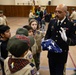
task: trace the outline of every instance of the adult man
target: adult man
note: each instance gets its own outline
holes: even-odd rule
[[[63,75],[64,68],[65,64],[67,61],[68,52],[69,48],[69,45],[74,45],[75,44],[75,40],[76,32],[75,34],[76,30],[75,32],[75,26],[72,22],[68,21],[67,17],[66,16],[67,10],[67,6],[65,4],[61,4],[57,6],[55,11],[56,19],[50,21],[47,31],[45,37],[45,39],[50,39],[50,38],[55,41],[58,46],[62,49],[62,53],[57,53],[49,51],[48,52],[48,60],[49,58],[48,62],[49,62],[50,75]]]

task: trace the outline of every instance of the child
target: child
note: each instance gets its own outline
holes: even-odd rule
[[[7,43],[11,35],[10,31],[10,27],[5,25],[0,25],[0,47],[1,57],[5,59],[6,59],[8,55],[8,51],[6,49]],[[5,75],[4,68],[4,62],[1,61],[2,74],[3,75]]]
[[[30,36],[33,36],[33,28],[31,26],[27,25],[23,26],[24,29],[25,27],[28,31],[28,35]],[[34,44],[30,49],[34,57],[34,54],[36,54],[36,51],[38,48],[35,38],[34,37],[35,43]]]
[[[39,25],[41,21],[40,15],[39,17],[38,13],[36,13],[35,18],[36,21],[37,19],[38,23]]]
[[[45,24],[46,26],[45,22],[45,18],[43,17],[40,24],[41,26],[41,30],[44,31],[45,31]]]
[[[6,16],[4,15],[2,10],[0,10],[0,16],[2,19],[2,21],[4,25],[8,25]]]
[[[25,27],[28,31],[28,35],[30,36],[33,36],[33,28],[31,26],[27,25],[23,26],[24,29]]]
[[[33,29],[34,33],[34,37],[36,41],[38,48],[36,51],[36,55],[35,53],[34,56],[32,57],[34,57],[37,70],[37,75],[39,75],[39,70],[40,66],[39,68],[40,64],[40,59],[41,47],[41,41],[43,37],[43,36],[39,30],[38,31],[39,26],[37,20],[33,19],[32,19],[29,24]]]
[[[31,43],[30,43],[30,46],[28,51],[27,58],[29,61],[34,64],[36,63],[34,62],[33,56],[30,50],[30,47],[32,47],[34,45],[34,40],[33,37],[29,35],[28,30],[26,28],[19,28],[17,29],[16,34],[19,34],[19,35],[25,35],[25,36],[28,36],[30,38],[30,41]],[[31,38],[30,38],[31,37]],[[31,39],[32,38],[32,39]]]
[[[35,16],[32,11],[33,10],[30,10],[29,17],[29,23],[30,21],[30,20],[35,18]]]
[[[27,59],[29,58],[27,58],[29,53],[29,49],[30,45],[34,45],[33,44],[32,42],[34,42],[32,37],[29,37],[28,35],[28,37],[24,35],[20,34],[17,34],[11,38],[8,42],[7,49],[12,55],[11,57],[7,57],[7,59],[5,59],[4,64],[5,71],[6,75],[36,75],[36,69],[34,64]],[[31,42],[30,43],[31,40],[33,41]]]

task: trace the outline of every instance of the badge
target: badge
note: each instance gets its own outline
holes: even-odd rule
[[[66,24],[66,22],[63,23]]]
[[[69,28],[64,27],[63,29],[65,30],[69,30]]]
[[[39,33],[41,32],[37,31],[38,34],[41,34]]]
[[[35,75],[36,73],[36,69],[35,67],[32,71],[31,69],[31,75]]]
[[[11,67],[13,70],[14,66],[14,62],[11,63]]]
[[[33,58],[32,54],[30,54],[29,57],[30,59]]]
[[[51,28],[54,29],[54,28],[53,24]]]

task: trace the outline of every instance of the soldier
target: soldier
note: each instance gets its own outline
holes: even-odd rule
[[[67,19],[66,15],[67,11],[67,6],[65,4],[61,4],[57,6],[55,11],[56,19],[50,21],[47,31],[45,37],[45,39],[50,39],[50,38],[55,41],[58,46],[62,49],[62,53],[57,53],[48,51],[48,58],[50,73],[50,75],[63,75],[65,65],[67,61],[67,58],[69,49],[69,45],[75,45],[75,41],[76,37],[75,39],[76,34],[75,31],[76,33],[75,26],[75,25]]]
[[[29,37],[28,35],[28,37],[24,35],[17,34],[11,38],[8,42],[7,46],[7,50],[12,54],[11,57],[7,57],[4,62],[4,66],[6,75],[36,75],[36,69],[34,63],[30,62],[27,57],[29,56],[29,48],[31,43],[34,42],[32,37]],[[29,41],[33,40],[32,41],[32,42]]]

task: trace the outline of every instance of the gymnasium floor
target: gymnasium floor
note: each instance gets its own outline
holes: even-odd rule
[[[76,75],[76,72],[74,72],[74,69],[76,69],[76,55],[75,55],[76,53],[75,49],[76,51],[76,46],[70,46],[69,55],[68,56],[68,60],[66,66],[66,75]],[[28,18],[22,17],[7,17],[9,25],[11,29],[11,33],[12,37],[15,33],[15,32],[17,29],[18,28],[28,24]],[[43,51],[41,52],[41,56],[40,60],[41,58],[40,69],[40,75],[49,75],[48,61],[47,56],[47,51]],[[48,23],[46,26],[46,30],[48,25]],[[0,75],[1,75],[1,69],[0,71]]]

